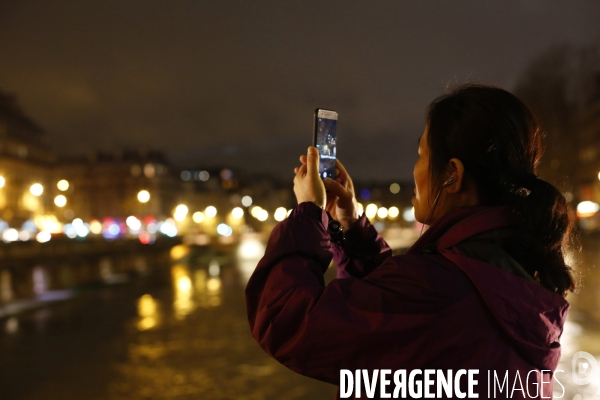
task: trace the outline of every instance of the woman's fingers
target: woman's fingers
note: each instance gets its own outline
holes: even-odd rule
[[[344,199],[346,199],[351,198],[352,194],[348,192],[348,190],[342,185],[338,182],[330,178],[328,178],[324,180],[324,184],[327,189],[328,190],[333,194],[339,198]]]

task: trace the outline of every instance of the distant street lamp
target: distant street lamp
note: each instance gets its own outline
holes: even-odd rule
[[[181,204],[176,207],[174,214],[174,217],[176,221],[180,222],[184,221],[189,211],[187,206],[183,204]]]
[[[64,191],[68,190],[69,186],[69,182],[68,181],[63,179],[63,180],[58,181],[57,186],[57,187],[60,191]]]
[[[146,203],[149,201],[150,197],[150,193],[146,190],[141,190],[138,194],[137,196],[138,200],[142,203]]]
[[[66,197],[63,195],[59,195],[55,197],[54,202],[57,207],[63,207],[66,205],[67,201]]]
[[[0,176],[0,188],[4,187],[5,185],[5,178],[2,176]]]
[[[42,185],[38,183],[34,183],[36,184],[31,185],[30,190],[31,194],[35,196],[40,196],[43,192],[44,189]]]

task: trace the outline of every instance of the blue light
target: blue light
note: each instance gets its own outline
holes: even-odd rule
[[[360,195],[361,199],[365,200],[369,200],[371,197],[371,191],[368,189],[363,189],[362,191],[361,189]]]

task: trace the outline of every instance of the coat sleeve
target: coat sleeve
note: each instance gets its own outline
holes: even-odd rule
[[[345,278],[351,276],[359,278],[363,278],[370,273],[386,259],[392,256],[393,252],[382,236],[378,233],[374,227],[364,214],[344,233],[345,239],[342,244],[332,243],[333,258],[338,267],[337,274],[337,278]]]
[[[404,292],[400,299],[395,292],[379,287],[373,280],[353,278],[335,279],[325,287],[323,276],[332,258],[331,247],[326,229],[327,214],[313,203],[302,203],[294,209],[290,217],[276,226],[271,234],[265,254],[249,280],[245,291],[248,317],[252,335],[264,351],[295,372],[333,384],[339,384],[340,369],[382,368],[386,357],[405,359],[407,368],[412,363],[419,363],[427,344],[423,341],[423,334],[436,311],[428,312],[422,305],[433,301],[425,293],[434,291],[428,287],[418,287],[424,279],[395,280],[394,285]],[[388,277],[396,267],[390,256],[376,271],[382,270],[382,277]],[[415,304],[422,310],[414,310]]]

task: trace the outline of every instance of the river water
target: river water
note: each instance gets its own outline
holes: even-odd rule
[[[251,337],[246,317],[243,290],[247,279],[264,248],[259,240],[249,240],[242,243],[236,254],[218,253],[214,251],[190,252],[184,261],[165,267],[159,273],[124,284],[83,292],[75,299],[0,320],[0,400],[44,400],[233,399],[293,399],[330,400],[335,397],[336,387],[291,372],[266,355]],[[559,368],[565,372],[556,375],[566,390],[555,384],[555,396],[573,400],[600,399],[600,370],[592,371],[592,366],[577,373],[575,377],[584,377],[594,373],[598,376],[588,385],[577,385],[572,378],[572,357],[577,352],[586,351],[597,360],[600,353],[600,334],[595,313],[600,311],[597,276],[593,262],[600,254],[590,246],[585,254],[587,284],[580,294],[569,298],[574,305],[562,338],[563,356]],[[331,280],[336,272],[332,268],[326,275],[327,280]],[[584,365],[586,360],[577,358],[578,365]]]

